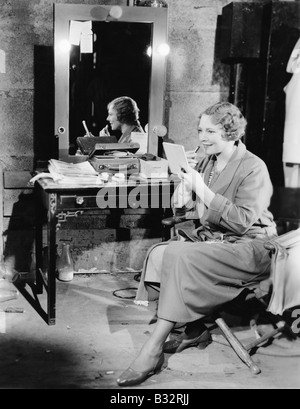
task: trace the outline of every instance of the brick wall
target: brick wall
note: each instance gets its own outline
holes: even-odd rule
[[[25,219],[26,209],[30,213],[31,192],[27,189],[26,181],[34,167],[35,160],[34,153],[37,146],[47,143],[50,131],[46,121],[39,124],[38,136],[34,125],[38,120],[34,107],[34,99],[36,75],[35,50],[39,47],[53,47],[53,2],[53,0],[0,0],[0,47],[2,51],[0,65],[0,119],[1,123],[0,134],[1,145],[0,162],[3,172],[11,171],[10,176],[25,171],[25,178],[20,186],[11,187],[5,186],[1,191],[3,206],[0,226],[4,233],[4,247],[7,240],[7,234],[12,225],[18,237],[18,229],[25,230],[24,236],[26,241],[26,229],[31,227],[30,214],[28,224]],[[167,66],[165,124],[168,129],[168,138],[185,145],[188,150],[197,144],[196,122],[198,113],[209,104],[228,97],[229,75],[228,66],[215,58],[215,41],[218,16],[222,13],[222,7],[231,1],[222,0],[168,0],[168,22],[170,53]],[[155,233],[146,228],[130,233],[130,241],[115,241],[114,237],[115,233],[108,232],[101,244],[99,240],[98,233],[84,227],[75,229],[68,237],[73,237],[74,253],[79,267],[85,265],[92,266],[97,260],[98,266],[106,268],[112,261],[111,253],[122,255],[116,265],[121,268],[128,266],[140,268],[147,248],[154,242],[160,241],[160,230]],[[127,1],[73,0],[77,4],[127,4]],[[17,216],[16,223],[12,219],[13,208],[17,208],[22,214]],[[30,244],[23,242],[25,251],[29,252]],[[60,3],[69,3],[69,1],[60,1]]]

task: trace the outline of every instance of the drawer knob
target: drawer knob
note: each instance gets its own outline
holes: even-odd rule
[[[84,198],[82,197],[76,197],[76,204],[81,205],[84,203]]]

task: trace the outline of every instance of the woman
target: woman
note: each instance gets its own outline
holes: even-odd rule
[[[139,109],[135,101],[131,98],[126,96],[122,96],[111,101],[108,105],[108,113],[107,120],[110,124],[111,128],[114,131],[119,130],[123,133],[118,141],[120,143],[131,143],[131,132],[138,132],[145,133],[139,121]],[[109,136],[108,126],[107,126],[101,130],[99,136]]]
[[[163,352],[179,352],[192,345],[203,349],[212,340],[202,320],[221,306],[237,297],[247,284],[261,281],[270,274],[270,258],[268,252],[264,247],[264,241],[277,235],[273,216],[268,210],[272,193],[272,187],[268,171],[264,162],[259,158],[247,150],[241,139],[245,131],[246,121],[238,108],[228,102],[220,102],[206,109],[200,116],[198,130],[199,138],[206,154],[194,170],[190,165],[180,173],[181,182],[176,189],[173,199],[174,208],[185,208],[189,217],[199,216],[200,226],[189,235],[182,231],[178,240],[159,244],[150,249],[145,263],[137,297],[137,301],[144,299],[148,286],[160,282],[160,287],[156,326],[153,332],[130,367],[123,373],[117,381],[120,386],[129,386],[141,383],[149,376],[160,369],[164,361]],[[187,323],[184,333],[175,340],[165,342],[177,322]]]

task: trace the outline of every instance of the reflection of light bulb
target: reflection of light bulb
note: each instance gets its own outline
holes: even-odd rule
[[[152,55],[152,47],[150,46],[149,45],[146,51],[146,53],[150,58]]]
[[[170,48],[168,44],[167,43],[163,43],[159,45],[157,49],[158,53],[162,56],[167,56],[169,54],[170,50]]]
[[[59,48],[61,51],[66,53],[70,51],[71,47],[71,45],[69,41],[67,40],[62,40],[59,44]]]
[[[111,7],[109,14],[112,17],[116,19],[118,19],[122,16],[123,12],[121,7],[119,6],[115,6]]]

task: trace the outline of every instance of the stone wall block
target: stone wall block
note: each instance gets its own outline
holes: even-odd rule
[[[210,105],[219,101],[220,100],[226,100],[228,94],[219,92],[211,93],[213,92],[201,93],[188,93],[190,94],[176,92],[172,92],[171,95],[172,105],[169,111],[169,127],[168,138],[177,143],[182,144],[188,149],[194,149],[199,143],[197,130],[198,124],[198,117],[201,112]]]
[[[0,132],[3,150],[1,150],[0,159],[2,155],[11,157],[18,156],[32,156],[33,144],[33,140],[32,136],[33,132],[33,90],[26,90],[18,89],[20,90],[0,91],[0,112],[1,128]]]
[[[62,242],[66,241],[70,243],[72,257],[74,261],[76,270],[81,269],[89,269],[96,268],[100,270],[115,271],[119,270],[123,271],[128,270],[141,270],[147,250],[154,244],[161,241],[161,237],[159,231],[155,238],[152,231],[148,231],[144,229],[135,229],[124,231],[124,229],[105,229],[101,230],[75,230],[67,230],[58,232],[58,252]]]

